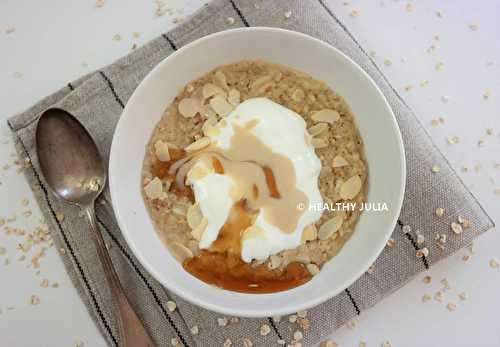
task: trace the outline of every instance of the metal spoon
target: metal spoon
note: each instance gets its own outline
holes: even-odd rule
[[[128,301],[114,269],[101,234],[97,226],[94,205],[96,199],[102,191],[106,181],[106,174],[105,167],[96,145],[88,132],[72,115],[62,109],[49,109],[43,113],[39,120],[36,132],[37,153],[42,173],[55,196],[69,203],[77,205],[84,211],[88,219],[94,237],[95,245],[107,279],[115,305],[118,309],[118,321],[121,345],[125,347],[153,347],[154,344]]]

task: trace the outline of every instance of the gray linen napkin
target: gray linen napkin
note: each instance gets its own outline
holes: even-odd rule
[[[65,109],[77,117],[93,135],[103,156],[108,159],[113,132],[124,105],[140,81],[159,62],[178,48],[202,36],[234,27],[253,26],[276,26],[302,32],[320,38],[341,50],[357,62],[375,81],[384,93],[396,115],[403,137],[407,158],[407,179],[405,199],[399,220],[393,234],[395,245],[385,249],[375,263],[373,271],[364,274],[351,286],[335,297],[308,311],[309,328],[304,331],[303,345],[312,345],[352,318],[373,305],[439,260],[470,243],[476,236],[492,227],[493,223],[463,184],[434,145],[415,116],[363,49],[331,11],[322,1],[215,0],[174,30],[161,36],[111,65],[81,78],[42,100],[25,112],[10,119],[9,125],[13,132],[20,155],[31,159],[33,165],[24,172],[51,229],[56,246],[66,250],[62,259],[83,301],[108,342],[112,346],[119,346],[119,340],[109,292],[85,222],[79,217],[77,209],[56,200],[48,191],[47,186],[40,172],[35,150],[34,135],[38,117],[43,110],[54,106]],[[158,345],[163,347],[175,342],[185,346],[222,346],[228,337],[235,345],[242,346],[244,338],[249,338],[255,346],[273,346],[280,338],[290,342],[294,331],[300,328],[286,319],[276,322],[269,318],[257,319],[241,319],[222,327],[217,324],[219,315],[192,305],[169,293],[147,273],[134,257],[121,235],[116,223],[107,190],[96,206],[99,225],[110,248],[112,259],[130,300]],[[403,234],[402,225],[409,225],[414,230],[420,230],[426,239],[425,246],[431,251],[427,257],[417,258],[415,254],[417,248],[415,232]],[[450,223],[456,220],[459,214],[471,221],[473,227],[456,236],[450,229]],[[447,234],[448,240],[444,250],[440,250],[434,241],[435,232]],[[170,312],[165,304],[169,300],[177,301],[177,310]],[[264,336],[260,334],[260,328],[264,323],[271,327],[271,332]],[[434,211],[441,206],[447,213],[438,219]],[[439,174],[432,173],[430,169],[435,163],[441,167]],[[189,329],[198,325],[199,334],[191,334]],[[228,16],[237,19],[231,26],[227,23]],[[289,10],[293,13],[288,20],[283,14]],[[55,217],[62,212],[66,218],[59,220]],[[307,321],[301,320],[301,326],[307,325]]]

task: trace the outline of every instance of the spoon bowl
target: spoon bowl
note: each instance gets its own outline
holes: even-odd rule
[[[39,120],[36,133],[37,154],[42,172],[49,186],[55,195],[68,202],[82,206],[91,203],[101,193],[106,181],[106,169],[95,142],[85,128],[69,113],[61,109],[54,108],[45,111]]]

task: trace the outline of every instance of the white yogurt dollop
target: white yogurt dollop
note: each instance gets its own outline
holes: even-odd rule
[[[211,137],[212,142],[217,147],[224,150],[229,149],[231,139],[235,132],[234,125],[242,127],[249,122],[257,120],[256,125],[249,131],[274,152],[291,160],[296,176],[296,187],[306,195],[310,206],[324,203],[318,188],[318,178],[321,167],[321,163],[312,145],[305,140],[309,137],[305,122],[300,115],[266,98],[251,98],[240,104],[226,117],[227,125],[220,128],[218,134]],[[230,192],[233,182],[228,176],[214,172],[209,162],[201,160],[193,166],[187,176],[187,182],[192,188],[203,215],[208,221],[207,226],[201,237],[199,244],[201,249],[207,249],[217,238],[219,231],[224,224],[234,203],[230,196]],[[264,231],[242,241],[242,252],[241,257],[245,262],[249,262],[253,259],[262,260],[285,249],[293,249],[301,245],[301,237],[305,227],[317,221],[321,216],[321,211],[310,209],[303,205],[304,210],[298,221],[296,228],[290,233],[286,233],[266,221],[263,212],[259,211],[254,224]],[[200,178],[192,177],[191,172],[195,168],[200,166],[210,172]]]

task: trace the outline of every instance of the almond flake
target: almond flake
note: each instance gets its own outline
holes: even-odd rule
[[[163,199],[166,197],[166,193],[163,191],[163,187],[162,182],[158,177],[156,177],[148,183],[144,188],[145,195],[150,199]]]
[[[307,241],[311,241],[316,239],[317,237],[317,230],[315,225],[314,224],[310,224],[304,228],[301,238],[302,242],[304,243]]]
[[[269,257],[268,268],[269,270],[273,270],[279,268],[283,261],[282,257],[281,257],[277,255],[272,255]]]
[[[209,137],[203,137],[201,138],[187,146],[185,149],[186,152],[192,152],[200,150],[210,145],[211,141]]]
[[[31,305],[35,306],[39,304],[40,304],[40,298],[38,296],[34,295],[32,295],[30,299],[30,301]]]
[[[430,284],[432,280],[432,277],[429,275],[425,276],[422,280],[422,282],[427,283],[425,284]]]
[[[313,276],[317,275],[320,271],[319,267],[315,264],[311,263],[309,264],[307,264],[306,267],[310,274]]]
[[[166,162],[170,161],[169,147],[167,142],[161,141],[163,140],[158,140],[154,145],[155,150],[155,154],[159,161]]]
[[[455,303],[451,302],[449,302],[446,307],[447,307],[447,309],[451,312],[455,311],[457,306]]]
[[[386,245],[390,248],[394,247],[395,243],[395,240],[392,238],[390,238],[387,242],[387,244]]]
[[[337,215],[326,222],[322,225],[321,226],[318,232],[318,238],[321,240],[325,240],[329,238],[336,232],[339,230],[343,222],[343,216],[341,215]]]
[[[316,136],[328,130],[328,124],[326,123],[318,123],[314,125],[307,129],[310,135],[312,136]]]
[[[234,106],[227,102],[225,98],[220,95],[216,95],[211,99],[209,103],[213,110],[219,115],[223,117],[227,116],[234,108]]]
[[[189,206],[188,210],[186,215],[188,224],[191,229],[195,229],[201,222],[203,218],[203,215],[199,206],[198,201],[194,204]]]
[[[468,296],[469,295],[465,292],[463,292],[459,294],[459,296],[460,300],[464,301],[467,300]]]
[[[327,140],[320,138],[312,138],[311,141],[312,146],[317,149],[319,149],[327,147],[329,143],[328,142]]]
[[[179,102],[178,106],[178,110],[181,115],[186,118],[191,118],[195,116],[201,109],[201,105],[199,100],[192,98],[184,98]]]
[[[357,196],[360,191],[362,186],[362,182],[360,177],[357,175],[350,177],[346,182],[345,181],[342,185],[340,189],[340,196],[343,200],[347,200],[352,199],[356,196]]]
[[[239,91],[235,89],[231,89],[228,94],[228,100],[231,105],[236,106],[240,103],[240,93]]]
[[[221,88],[211,83],[208,83],[203,86],[202,91],[203,99],[208,99],[212,97],[217,95],[221,95],[224,98],[226,98],[226,92]]]
[[[335,156],[332,163],[332,167],[335,168],[346,166],[350,165],[349,164],[349,162],[343,157],[339,155],[338,155],[336,156]]]
[[[185,260],[193,257],[193,254],[189,248],[178,242],[174,242],[170,244],[169,243],[169,248],[172,255],[181,263]]]
[[[314,112],[311,116],[311,119],[316,122],[324,122],[332,124],[338,120],[339,120],[340,116],[339,112],[335,110],[329,109],[325,109],[318,111]]]
[[[228,89],[226,76],[225,75],[222,71],[218,71],[216,72],[215,72],[213,80],[215,84],[226,90]]]
[[[203,217],[196,227],[191,231],[191,235],[197,240],[201,240],[202,235],[206,228],[208,224],[208,222],[207,218]]]

